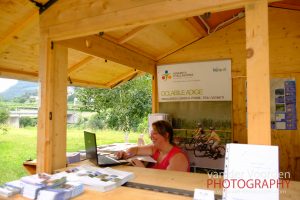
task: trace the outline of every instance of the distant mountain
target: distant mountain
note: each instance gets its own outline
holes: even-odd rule
[[[17,97],[19,97],[30,94],[31,95],[36,96],[38,92],[38,84],[34,82],[22,81],[18,81],[17,84],[16,84],[13,86],[4,91],[5,92],[0,93],[0,98],[4,100],[11,100]]]
[[[22,81],[18,81],[17,83],[6,90],[0,93],[0,100],[5,100],[9,101],[17,97],[21,97],[38,96],[38,84],[34,82]],[[74,98],[74,87],[70,86],[68,88],[68,97],[70,98]],[[68,100],[71,101],[69,100],[73,101],[73,99]]]

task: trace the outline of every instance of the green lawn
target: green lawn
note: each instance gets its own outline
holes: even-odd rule
[[[24,170],[22,164],[24,160],[36,158],[36,144],[37,134],[36,128],[26,128],[18,129],[10,128],[8,134],[0,134],[0,185],[8,181],[19,179],[21,177],[27,175],[26,171]],[[84,149],[83,130],[73,129],[68,129],[67,136],[67,152],[77,151],[83,149]],[[97,137],[97,145],[105,144],[109,144],[117,142],[124,142],[124,133],[119,131],[105,130],[96,131]],[[137,140],[139,135],[138,133],[130,133],[129,141],[134,143],[138,141]],[[144,136],[146,143],[149,143],[150,141],[149,137]]]

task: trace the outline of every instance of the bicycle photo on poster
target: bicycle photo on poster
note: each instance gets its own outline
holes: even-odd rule
[[[195,129],[188,128],[174,129],[175,135],[175,144],[179,146],[186,151],[189,156],[190,160],[191,166],[197,168],[213,169],[217,169],[222,170],[224,167],[224,159],[225,155],[226,143],[232,142],[231,137],[231,127],[230,121],[225,121],[221,122],[217,122],[217,128],[211,123],[205,126],[198,122]],[[174,125],[176,126],[176,122]]]

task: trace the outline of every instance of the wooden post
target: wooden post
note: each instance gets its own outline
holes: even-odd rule
[[[259,1],[255,1],[246,5],[245,9],[246,13],[246,37],[247,59],[247,109],[248,131],[248,144],[258,144],[271,145],[271,132],[270,109],[270,90],[269,67],[269,46],[268,23],[268,4],[267,0],[261,0]]]
[[[152,76],[152,113],[157,113],[159,111],[158,94],[158,88],[157,71],[157,66],[155,66],[154,74]]]
[[[66,166],[66,125],[67,103],[67,61],[68,57],[67,48],[53,43],[48,39],[47,35],[41,35],[39,80],[40,88],[40,100],[38,120],[37,163],[37,173],[43,172],[52,173],[54,169],[62,168]]]

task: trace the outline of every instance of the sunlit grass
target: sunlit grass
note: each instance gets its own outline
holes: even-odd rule
[[[21,177],[27,175],[27,174],[22,165],[23,162],[28,159],[32,159],[36,158],[36,154],[37,132],[36,128],[24,128],[20,129],[10,128],[7,134],[0,134],[0,185],[8,181],[19,179]],[[106,130],[98,130],[96,131],[88,130],[96,133],[97,137],[97,145],[108,144],[119,142],[124,142],[124,133],[120,131]],[[84,149],[83,130],[73,128],[68,130],[67,135],[67,152],[72,152]],[[140,133],[130,133],[129,138],[129,142],[136,143]],[[150,143],[150,140],[148,136],[144,137],[146,143]]]

